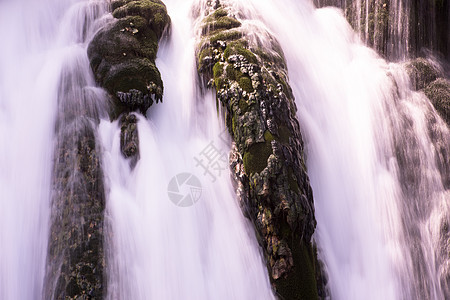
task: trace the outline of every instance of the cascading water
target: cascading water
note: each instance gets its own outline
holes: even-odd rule
[[[78,126],[68,126],[69,121],[85,115],[85,111],[92,111],[87,105],[97,106],[101,97],[97,97],[85,50],[89,36],[95,31],[94,21],[107,6],[98,1],[6,1],[0,3],[0,31],[3,43],[0,52],[0,127],[1,152],[0,157],[0,223],[0,299],[40,299],[43,294],[44,279],[49,231],[50,205],[53,159],[55,123],[59,133],[72,131],[74,135]],[[95,103],[89,103],[89,99]]]
[[[278,38],[285,52],[288,63],[290,80],[299,108],[299,117],[306,135],[308,168],[314,193],[318,226],[317,239],[329,274],[331,295],[337,299],[443,299],[448,296],[448,235],[449,209],[448,173],[449,131],[423,94],[411,91],[409,82],[401,66],[387,63],[369,49],[363,46],[338,10],[330,8],[315,10],[310,3],[290,1],[274,4],[269,1],[259,1],[254,5]],[[246,8],[251,4],[240,2]]]
[[[362,44],[339,10],[330,8],[315,9],[311,1],[223,0],[239,15],[262,21],[279,40],[288,62],[290,80],[296,99],[307,149],[307,162],[316,205],[317,233],[315,237],[329,278],[328,288],[333,299],[445,299],[450,297],[448,277],[450,272],[448,230],[450,215],[449,175],[450,131],[421,92],[413,92],[401,65],[388,63]],[[274,299],[267,272],[251,225],[243,217],[230,182],[226,157],[230,146],[212,94],[204,94],[198,86],[194,57],[196,24],[190,14],[202,1],[166,0],[172,23],[170,38],[161,45],[157,63],[165,83],[164,103],[152,106],[146,118],[137,114],[141,158],[135,166],[121,155],[118,122],[101,121],[99,127],[107,198],[105,240],[107,271],[107,299]],[[102,114],[102,92],[95,87],[86,56],[86,43],[100,25],[94,22],[105,12],[106,1],[6,1],[0,2],[0,34],[3,44],[0,53],[0,299],[40,299],[43,294],[49,227],[55,125],[62,142],[71,133],[61,129],[78,131],[77,125],[96,127],[97,112]],[[404,1],[389,1],[389,41],[381,41],[389,56],[399,59],[406,57],[408,27],[402,27],[406,19]],[[355,1],[358,23],[369,12],[368,1]],[[372,33],[367,21],[357,27],[369,37]]]
[[[105,152],[106,177],[108,189],[107,205],[108,299],[273,299],[266,269],[251,226],[243,217],[230,182],[227,159],[229,146],[226,130],[221,126],[212,94],[203,95],[197,87],[194,50],[196,45],[190,12],[193,4],[189,1],[173,1],[165,1],[172,20],[170,40],[161,46],[157,63],[165,84],[164,102],[151,107],[147,119],[138,115],[138,126],[140,149],[140,159],[135,167],[131,169],[129,161],[123,158],[120,149],[120,130],[116,122],[112,123],[105,121],[100,126]]]

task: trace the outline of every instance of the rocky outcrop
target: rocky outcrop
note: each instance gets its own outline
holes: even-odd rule
[[[311,243],[311,239],[316,223],[314,216],[313,196],[306,170],[303,154],[303,147],[299,124],[296,118],[296,108],[292,92],[287,82],[286,66],[280,46],[274,38],[264,31],[266,44],[256,42],[247,37],[241,26],[241,22],[217,1],[210,1],[201,29],[202,39],[198,49],[198,72],[210,88],[216,88],[217,100],[225,108],[226,122],[234,143],[230,156],[230,164],[242,210],[254,225],[258,240],[263,250],[272,284],[278,296],[283,299],[318,299],[318,287],[316,278],[318,267],[316,255]]]
[[[418,58],[411,61],[407,62],[405,67],[414,89],[422,91],[430,100],[436,110],[446,123],[450,126],[450,81],[445,76],[442,70],[435,64],[433,62],[423,58]]]
[[[415,0],[411,1],[397,0],[313,0],[318,7],[335,6],[343,9],[345,15],[349,22],[367,44],[389,59],[403,59],[406,51],[409,56],[415,57],[423,54],[425,48],[436,52],[446,60],[450,61],[450,41],[448,32],[450,27],[449,15],[450,11],[450,0]]]
[[[161,0],[115,0],[111,2],[112,13],[114,20],[95,35],[88,48],[88,54],[91,66],[98,83],[107,90],[113,99],[110,114],[112,119],[117,119],[122,113],[127,115],[131,112],[138,111],[145,115],[147,110],[152,104],[162,101],[163,87],[161,76],[155,64],[156,55],[159,41],[171,23],[165,6]],[[129,118],[133,118],[133,116],[120,118],[121,136],[121,148],[124,156],[131,159],[131,166],[135,165],[139,157],[137,152],[139,143],[136,124],[131,125]]]
[[[443,78],[439,78],[427,85],[423,90],[426,96],[429,98],[436,110],[441,116],[450,128],[450,81]]]
[[[103,241],[103,233],[105,198],[100,155],[95,136],[95,127],[99,119],[98,112],[99,99],[86,92],[83,87],[87,85],[87,81],[84,77],[83,68],[79,69],[70,65],[69,69],[62,74],[58,99],[59,110],[56,125],[53,180],[52,187],[51,221],[43,299],[101,299],[106,293],[104,285],[104,271],[105,263]]]
[[[122,115],[120,122],[121,122],[121,129],[120,144],[122,155],[126,158],[130,159],[130,165],[133,169],[140,157],[139,150],[139,141],[137,129],[137,118],[134,114],[126,113]]]
[[[126,0],[117,0],[111,2],[112,14],[116,19],[95,35],[88,48],[88,54],[97,82],[111,94],[114,100],[113,118],[119,116],[122,112],[139,110],[144,114],[151,105],[162,100],[163,86],[160,74],[155,65],[155,60],[159,41],[170,22],[166,8],[160,0],[140,0],[136,1]]]

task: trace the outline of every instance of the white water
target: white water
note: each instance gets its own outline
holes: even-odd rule
[[[0,50],[0,295],[0,299],[40,299],[42,294],[48,238],[51,190],[51,175],[53,164],[54,133],[57,114],[74,103],[58,103],[58,93],[62,91],[59,83],[71,78],[78,83],[75,73],[83,69],[85,79],[80,82],[88,80],[90,73],[85,50],[85,37],[89,35],[88,29],[99,12],[98,1],[0,1],[0,35],[2,40]],[[72,92],[85,86],[70,86]],[[83,106],[78,112],[82,112]]]
[[[353,32],[340,11],[330,8],[317,10],[307,1],[250,1],[240,1],[241,10],[247,9],[247,14],[261,15],[281,44],[287,58],[291,85],[295,94],[299,110],[298,114],[305,136],[307,151],[307,162],[316,205],[317,231],[316,237],[329,277],[329,286],[333,299],[444,299],[444,291],[439,279],[449,258],[439,252],[439,229],[441,222],[449,219],[449,191],[443,187],[441,174],[436,163],[437,145],[430,135],[431,128],[449,153],[449,130],[423,95],[410,90],[410,84],[400,66],[387,63],[371,50],[365,47]],[[432,118],[437,118],[436,124],[428,123]]]
[[[439,280],[446,258],[438,255],[441,220],[449,217],[449,191],[444,189],[436,163],[436,141],[429,136],[431,125],[426,122],[435,114],[428,102],[421,94],[410,91],[408,82],[399,66],[387,63],[361,44],[339,11],[332,9],[315,10],[308,1],[243,0],[233,4],[245,14],[263,19],[279,40],[288,60],[290,80],[296,98],[308,153],[307,162],[314,193],[318,225],[316,237],[329,277],[329,286],[333,299],[445,299]],[[107,216],[108,268],[108,299],[273,299],[268,277],[251,225],[243,218],[230,182],[227,163],[215,182],[194,160],[210,142],[224,153],[228,152],[229,144],[218,137],[223,130],[217,114],[213,94],[202,96],[197,89],[194,50],[193,25],[189,15],[192,5],[191,1],[166,0],[173,27],[170,39],[159,51],[158,65],[165,83],[164,103],[153,106],[147,119],[139,116],[139,130],[141,159],[132,171],[120,153],[118,123],[101,122],[100,131],[104,149],[105,178],[108,189]],[[56,116],[58,90],[62,72],[70,71],[72,62],[86,66],[86,35],[81,34],[85,19],[93,21],[96,13],[81,6],[97,1],[25,1],[1,0],[0,5],[0,147],[0,299],[39,299],[42,292],[48,231],[54,123]],[[169,200],[167,189],[172,176],[188,171],[198,177],[202,185],[202,197],[192,207],[178,207]],[[433,130],[448,151],[448,129],[438,117]]]
[[[216,112],[215,100],[212,92],[202,96],[196,87],[195,44],[192,20],[190,14],[193,4],[189,1],[165,1],[172,20],[172,30],[170,40],[159,49],[157,65],[162,74],[165,87],[163,103],[152,106],[147,119],[139,115],[140,160],[132,171],[120,152],[120,132],[117,123],[102,122],[100,130],[105,150],[105,171],[108,189],[107,214],[108,231],[111,235],[108,243],[108,299],[273,299],[266,269],[252,227],[242,214],[230,181],[227,161],[220,162],[221,174],[210,168],[216,179],[196,165],[195,157],[207,161],[200,153],[212,142],[227,158],[229,149],[226,132],[224,142],[220,137],[224,129]],[[192,207],[177,207],[168,197],[168,184],[175,175],[186,172],[192,173],[200,180],[202,187],[201,198]]]

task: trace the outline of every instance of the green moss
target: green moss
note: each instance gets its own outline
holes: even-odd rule
[[[269,130],[266,130],[264,133],[264,137],[266,141],[270,142],[274,140],[274,138],[272,134],[271,134]]]
[[[223,72],[223,68],[222,63],[218,62],[214,65],[213,70],[213,74],[214,78],[216,78],[222,76]]]
[[[246,100],[242,99],[240,99],[238,103],[238,105],[241,111],[241,114],[243,114],[249,110],[250,106],[247,102]]]
[[[280,278],[275,281],[277,292],[285,299],[306,299],[311,300],[318,299],[317,287],[315,275],[314,259],[311,245],[303,243],[297,238],[292,239],[287,239],[287,241],[293,240],[293,242],[288,244],[292,252],[295,264],[293,269],[286,278]]]
[[[225,59],[227,59],[232,55],[242,55],[248,62],[256,64],[257,62],[257,57],[250,50],[246,49],[246,45],[240,41],[236,41],[228,44],[226,50],[225,48],[224,55]]]
[[[149,83],[153,82],[162,89],[162,82],[159,71],[151,61],[147,59],[133,59],[118,65],[108,73],[104,80],[104,86],[114,95],[118,92],[127,92],[132,89],[136,89],[146,94]]]
[[[221,9],[217,9],[212,15],[213,18],[215,19],[219,19],[221,17],[227,16],[228,14],[228,12],[223,8],[219,8]]]
[[[213,54],[211,48],[207,47],[206,47],[201,50],[199,55],[198,56],[198,70],[202,70],[205,69],[206,65],[205,67],[204,59],[209,56],[210,57],[212,57]]]
[[[270,142],[266,141],[267,142],[253,144],[249,148],[244,154],[243,160],[245,172],[249,175],[255,173],[259,173],[267,167],[267,161],[269,157],[273,152],[272,147]]]
[[[245,91],[250,93],[254,91],[252,84],[252,82],[250,78],[246,76],[242,76],[241,78],[240,76],[239,83],[240,87]]]
[[[120,19],[129,16],[140,16],[146,19],[147,26],[149,25],[155,32],[158,37],[160,37],[166,26],[170,24],[170,19],[167,13],[166,7],[161,1],[155,0],[141,0],[137,1],[121,1],[120,6],[119,3],[114,4],[113,16]]]
[[[426,96],[428,97],[438,113],[439,113],[446,123],[450,126],[450,81],[440,78],[430,84],[423,90]]]
[[[231,119],[231,123],[232,133],[234,137],[236,133],[236,118],[234,115]]]
[[[226,75],[227,79],[237,81],[241,78],[243,74],[240,71],[235,69],[233,65],[229,64],[226,68]]]
[[[242,33],[238,31],[234,30],[230,31],[223,31],[218,33],[214,35],[210,38],[210,43],[213,44],[218,41],[220,40],[223,41],[230,41],[239,39],[242,37]]]
[[[214,65],[213,70],[213,76],[216,88],[216,89],[220,89],[222,87],[223,83],[222,75],[223,73],[223,67],[222,63],[218,62]]]
[[[205,34],[210,33],[214,33],[215,31],[229,29],[235,28],[241,26],[241,23],[237,20],[233,18],[226,16],[222,16],[217,18],[211,17],[206,20],[206,24],[203,26],[202,31]]]

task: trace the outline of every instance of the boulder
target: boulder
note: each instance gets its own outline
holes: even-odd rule
[[[112,14],[115,19],[99,31],[94,37],[88,47],[88,57],[97,82],[109,92],[114,100],[111,115],[114,120],[123,112],[140,111],[143,115],[153,103],[162,101],[163,85],[160,74],[155,64],[155,60],[159,42],[164,32],[170,26],[170,20],[165,6],[160,0],[144,0],[134,1],[121,0],[112,2]]]
[[[202,23],[202,42],[197,46],[198,72],[209,87],[215,88],[217,100],[225,109],[227,126],[234,142],[230,157],[230,165],[242,211],[253,223],[259,243],[262,248],[269,273],[270,280],[278,296],[283,299],[317,299],[323,290],[317,283],[319,268],[316,252],[312,246],[312,237],[316,224],[314,215],[313,196],[304,160],[303,144],[299,123],[296,117],[296,107],[291,89],[288,84],[286,65],[281,48],[275,38],[268,33],[264,32],[271,45],[263,48],[261,43],[254,43],[241,28],[241,21],[231,14],[229,9],[215,2],[209,4],[207,14]]]

